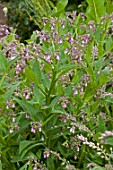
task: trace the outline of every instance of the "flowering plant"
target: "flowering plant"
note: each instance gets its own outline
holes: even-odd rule
[[[39,169],[43,170],[84,169],[88,169],[112,167],[113,161],[112,143],[113,136],[112,127],[112,116],[113,112],[112,101],[113,96],[112,92],[113,62],[113,42],[112,38],[113,22],[113,15],[103,16],[98,23],[91,21],[86,24],[85,16],[84,14],[76,15],[76,11],[71,14],[67,13],[65,17],[60,18],[43,18],[44,28],[42,31],[34,31],[30,39],[26,41],[27,44],[20,43],[15,34],[15,30],[10,33],[10,30],[5,27],[0,28],[0,34],[7,34],[5,38],[0,39],[0,72],[0,95],[0,110],[1,114],[0,147],[1,157],[0,166],[7,170],[9,167],[13,170],[18,169],[22,170],[26,169],[33,170]]]

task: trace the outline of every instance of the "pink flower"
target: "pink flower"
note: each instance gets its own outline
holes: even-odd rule
[[[32,133],[36,133],[36,129],[33,127],[32,126],[31,131]]]
[[[60,60],[60,58],[57,54],[56,59],[56,60]]]
[[[60,37],[58,40],[58,44],[62,44],[62,39]]]
[[[41,126],[38,126],[38,131],[41,132],[42,130]]]
[[[10,133],[13,133],[14,131],[12,127],[10,130]]]
[[[66,108],[67,106],[65,102],[62,103],[62,108]]]
[[[24,116],[28,119],[31,117],[26,113],[26,116]]]
[[[27,100],[31,99],[29,98],[31,97],[27,94],[25,98]]]
[[[15,108],[15,104],[13,102],[12,104],[12,108]]]
[[[75,132],[75,127],[73,125],[70,130],[70,132],[74,134]]]

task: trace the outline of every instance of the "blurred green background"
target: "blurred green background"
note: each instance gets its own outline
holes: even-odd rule
[[[21,42],[24,42],[24,40],[29,39],[33,31],[34,30],[38,29],[38,30],[42,29],[34,22],[33,17],[34,13],[31,11],[28,5],[26,5],[25,0],[2,0],[1,2],[8,8],[8,12],[7,16],[8,18],[7,23],[8,25],[13,27],[16,28],[16,33],[19,35]],[[66,7],[66,11],[70,11],[75,10],[78,12],[84,12],[86,8],[87,5],[85,0],[68,0],[68,5]],[[56,5],[59,0],[51,0],[52,3],[56,6]],[[37,0],[35,1],[39,1],[41,0]],[[43,2],[45,1],[43,0],[42,0]],[[30,3],[30,0],[29,1]]]

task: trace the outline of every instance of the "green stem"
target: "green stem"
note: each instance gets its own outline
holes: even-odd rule
[[[50,104],[51,100],[51,93],[55,86],[56,80],[56,73],[53,69],[53,76],[51,82],[50,88],[49,89],[48,94],[46,98],[46,105],[48,106]]]
[[[5,72],[2,77],[0,83],[0,89],[2,85],[6,75],[6,72]]]
[[[85,151],[86,145],[83,145],[81,149],[81,153],[78,164],[78,168],[80,168],[81,165],[85,155]]]

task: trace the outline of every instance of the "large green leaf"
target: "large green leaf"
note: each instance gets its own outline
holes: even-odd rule
[[[96,132],[99,132],[104,133],[106,130],[105,122],[103,118],[100,116],[99,115],[98,121],[98,125],[96,126],[98,126],[96,130]]]
[[[88,4],[88,7],[86,11],[86,14],[88,21],[93,20],[98,21],[100,17],[101,17],[105,15],[106,9],[104,5],[105,1],[106,0],[86,0]]]
[[[7,100],[11,98],[13,93],[21,83],[21,82],[22,81],[18,82],[14,85],[12,85],[8,91],[4,94],[4,99]]]
[[[5,56],[0,52],[0,70],[5,70],[7,67],[7,61]]]
[[[40,76],[38,76],[31,70],[27,68],[26,67],[25,74],[26,76],[29,81],[34,82],[37,86],[42,92],[43,94],[47,94],[46,93],[43,86],[40,84],[40,79],[38,77]],[[36,69],[33,70],[36,71]]]
[[[57,6],[56,6],[58,11],[63,11],[61,10],[65,9],[66,5],[68,4],[68,0],[59,0],[57,4]]]
[[[37,59],[36,59],[33,66],[33,71],[37,77],[39,82],[41,81],[41,72],[39,63]]]
[[[109,81],[110,73],[109,67],[108,69],[107,67],[103,70],[102,71],[99,76],[98,79],[99,83],[99,87],[100,87]]]
[[[19,147],[19,153],[20,155],[22,151],[30,145],[35,143],[35,141],[30,141],[24,140],[26,141],[21,141]]]
[[[113,12],[113,1],[111,0],[106,0],[106,11],[109,15],[110,14]]]
[[[26,157],[26,154],[28,154],[32,148],[36,148],[36,146],[43,146],[43,144],[41,143],[34,143],[36,144],[32,144],[27,147],[22,151],[21,156],[23,159],[25,155]]]
[[[55,170],[56,169],[55,166],[54,162],[52,158],[47,158],[47,164],[48,170]]]
[[[68,3],[68,0],[59,0],[57,3],[56,7],[54,8],[52,16],[59,16],[60,15],[63,10],[64,12],[64,10]]]
[[[24,111],[28,111],[26,112],[29,113],[30,117],[35,121],[39,120],[38,119],[38,114],[37,116],[38,110],[39,109],[37,109],[29,103],[27,101],[18,99],[19,98],[14,98],[15,101],[19,104],[21,108],[23,108]]]
[[[108,40],[106,42],[105,49],[107,53],[111,50],[113,49],[113,40],[111,36],[109,36]]]
[[[106,139],[105,144],[113,146],[113,137],[110,137]]]

